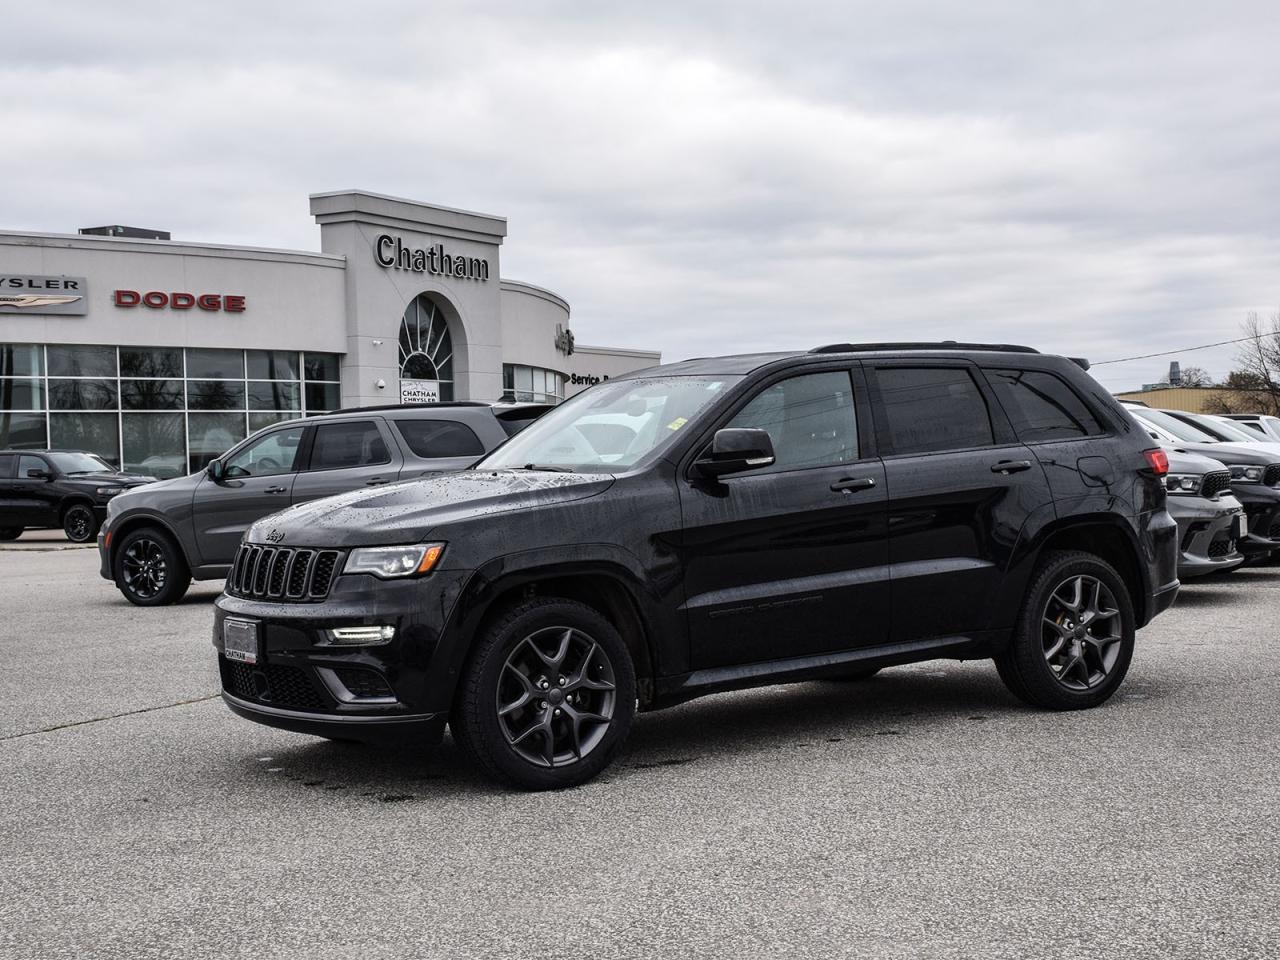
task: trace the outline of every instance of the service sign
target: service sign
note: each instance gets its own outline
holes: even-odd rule
[[[53,315],[87,315],[87,280],[82,277],[22,275],[0,275],[0,313],[9,314]]]
[[[403,379],[400,382],[400,402],[404,404],[425,403],[436,403],[440,401],[440,385],[438,381],[413,380]]]

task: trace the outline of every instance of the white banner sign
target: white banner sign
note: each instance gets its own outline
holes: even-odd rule
[[[438,381],[412,380],[401,379],[400,384],[400,402],[405,404],[416,403],[435,403],[440,401],[440,386]]]

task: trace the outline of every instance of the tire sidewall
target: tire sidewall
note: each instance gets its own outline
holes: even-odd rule
[[[141,528],[126,535],[115,550],[112,570],[117,587],[127,600],[135,605],[145,607],[171,605],[186,592],[190,577],[184,558],[170,537],[152,528]],[[124,558],[129,547],[138,539],[150,539],[159,544],[165,555],[167,578],[164,587],[152,597],[140,597],[132,593],[126,585],[123,569]]]
[[[1136,620],[1128,588],[1117,572],[1102,560],[1081,554],[1069,554],[1050,560],[1036,578],[1021,616],[1013,651],[1025,681],[1043,705],[1058,709],[1084,709],[1098,705],[1110,698],[1122,683],[1130,666],[1135,648]],[[1072,690],[1060,682],[1044,657],[1041,636],[1041,619],[1051,594],[1068,579],[1080,575],[1092,576],[1103,582],[1115,598],[1121,621],[1121,649],[1112,670],[1100,685],[1083,691]]]
[[[69,541],[76,543],[88,543],[95,537],[99,526],[95,512],[91,506],[81,503],[76,503],[68,507],[63,516],[63,531]],[[81,512],[86,513],[88,517],[85,536],[79,539],[73,535],[70,526],[72,517]]]
[[[528,789],[554,789],[576,785],[591,779],[610,764],[630,730],[635,710],[635,673],[630,653],[616,629],[598,612],[576,601],[547,600],[509,618],[503,618],[485,635],[467,669],[474,672],[479,694],[476,710],[466,710],[460,719],[467,727],[466,736],[473,740],[473,748],[483,752],[504,779]],[[532,765],[509,747],[497,716],[498,684],[505,662],[518,643],[531,634],[550,627],[571,627],[596,641],[612,662],[616,691],[613,719],[603,740],[580,761],[562,767],[546,768]]]

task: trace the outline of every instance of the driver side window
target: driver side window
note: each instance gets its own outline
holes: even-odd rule
[[[761,472],[773,472],[833,465],[858,460],[859,451],[850,373],[843,371],[832,371],[792,377],[766,387],[732,418],[727,427],[763,429],[768,432],[774,447],[775,463]]]
[[[305,426],[299,425],[290,428],[274,431],[251,441],[225,463],[225,474],[226,478],[240,478],[295,473],[297,456]]]

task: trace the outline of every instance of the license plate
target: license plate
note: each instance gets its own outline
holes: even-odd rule
[[[1244,514],[1238,514],[1235,518],[1235,535],[1237,539],[1243,539],[1247,534],[1247,520]]]
[[[232,619],[225,619],[223,623],[224,654],[227,659],[256,665],[258,659],[258,644],[257,623]]]

